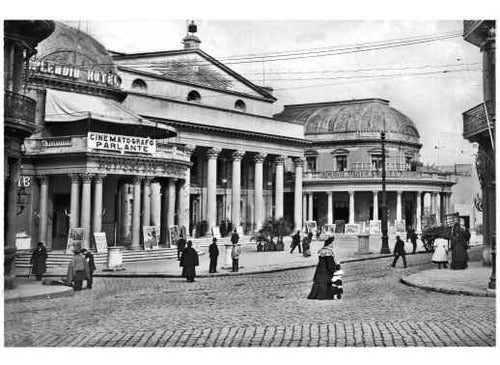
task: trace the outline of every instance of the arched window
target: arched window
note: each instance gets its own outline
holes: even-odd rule
[[[189,92],[187,98],[188,101],[200,101],[201,99],[201,95],[195,90],[193,90]]]
[[[132,83],[132,89],[142,91],[146,91],[147,89],[147,85],[145,81],[141,79],[135,79]]]
[[[240,99],[238,99],[235,103],[235,109],[242,111],[245,111],[246,109],[246,105],[244,101]]]

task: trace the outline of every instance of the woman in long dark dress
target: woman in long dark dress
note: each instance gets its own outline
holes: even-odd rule
[[[457,270],[466,269],[468,265],[468,255],[467,250],[468,246],[467,237],[464,230],[461,228],[459,223],[456,223],[452,229],[451,246],[452,253],[450,269]]]
[[[199,259],[198,254],[195,249],[192,248],[192,241],[187,241],[187,247],[183,250],[182,255],[180,261],[180,266],[183,267],[182,276],[186,278],[188,282],[195,282],[194,277],[196,276],[196,272],[195,267],[199,265]]]
[[[331,282],[333,275],[337,269],[337,265],[334,258],[333,245],[333,236],[325,241],[325,246],[318,252],[319,260],[313,279],[313,286],[309,295],[308,294],[308,299],[333,299],[335,292]]]
[[[43,275],[46,271],[47,250],[46,249],[42,242],[38,242],[37,247],[33,252],[30,262],[32,266],[32,273],[35,274],[37,281],[41,281]]]

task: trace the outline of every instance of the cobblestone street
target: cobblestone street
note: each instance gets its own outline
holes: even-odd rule
[[[343,300],[327,301],[307,300],[314,269],[300,269],[271,273],[232,277],[199,278],[195,283],[186,283],[183,279],[141,278],[97,278],[91,291],[77,292],[73,297],[5,303],[5,346],[107,346],[111,347],[142,346],[340,346],[495,346],[495,298],[453,295],[426,291],[404,285],[399,281],[403,275],[431,267],[429,254],[408,255],[408,269],[390,267],[390,258],[344,264],[344,294]]]

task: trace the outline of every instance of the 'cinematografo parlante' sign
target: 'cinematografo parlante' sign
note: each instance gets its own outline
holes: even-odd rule
[[[103,133],[93,132],[88,132],[87,144],[89,149],[95,149],[115,151],[122,153],[135,153],[152,154],[156,153],[156,141],[149,138],[144,138]]]

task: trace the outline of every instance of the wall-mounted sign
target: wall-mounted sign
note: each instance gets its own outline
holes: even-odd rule
[[[29,176],[20,176],[18,180],[18,187],[21,188],[26,188],[31,186],[31,177]]]
[[[156,153],[156,140],[148,138],[129,136],[117,135],[105,133],[92,132],[88,132],[87,143],[89,149],[95,149],[116,151],[122,153],[135,153],[152,154]]]
[[[54,62],[34,58],[30,60],[29,66],[31,71],[37,73],[54,76],[65,79],[69,79],[92,83],[115,87],[120,87],[121,81],[118,75],[112,72],[103,72],[95,69],[91,70],[81,69],[71,65],[61,65]]]

